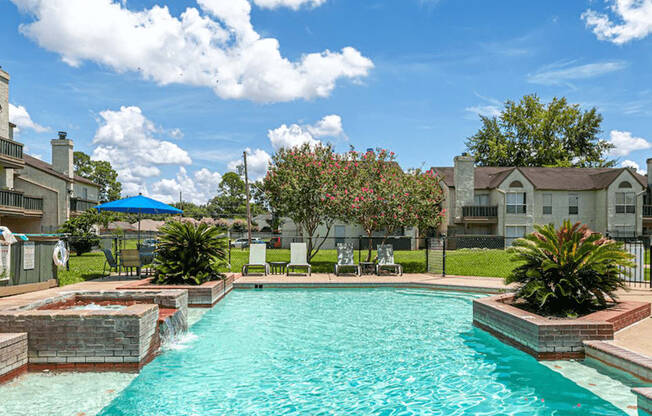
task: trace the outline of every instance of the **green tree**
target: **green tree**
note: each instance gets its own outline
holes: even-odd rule
[[[240,175],[234,172],[229,172],[224,174],[218,188],[217,195],[209,201],[208,206],[214,216],[224,216],[229,217],[235,215],[246,216],[246,201],[245,184]]]
[[[60,228],[60,232],[68,235],[69,243],[71,248],[78,256],[91,251],[93,247],[99,244],[99,238],[93,229],[93,225],[107,221],[95,209],[91,209],[78,216],[73,217],[67,220]]]
[[[475,156],[477,164],[481,166],[553,166],[576,167],[611,167],[615,162],[607,160],[607,152],[614,146],[600,138],[602,117],[595,108],[583,111],[578,104],[570,105],[565,98],[555,98],[547,104],[543,103],[537,95],[526,95],[519,102],[507,101],[500,115],[496,117],[481,116],[482,128],[474,135],[468,138],[466,142],[467,149]]]
[[[293,148],[284,148],[275,153],[264,181],[264,188],[268,198],[270,206],[276,211],[290,218],[302,231],[306,238],[309,260],[316,255],[326,239],[337,215],[337,206],[326,199],[327,190],[337,178],[338,168],[341,164],[341,157],[334,153],[331,146],[318,144],[312,148],[307,144]],[[324,235],[317,234],[317,228],[323,224],[326,228]]]
[[[191,217],[197,219],[199,219],[210,216],[208,207],[205,205],[198,205],[191,202],[177,202],[170,204],[179,209],[183,210],[183,217]]]
[[[116,200],[120,198],[122,186],[118,179],[118,175],[111,165],[108,161],[97,161],[91,160],[90,156],[80,151],[75,151],[73,161],[75,174],[88,179],[92,181],[100,186],[99,195],[100,202],[104,202]]]

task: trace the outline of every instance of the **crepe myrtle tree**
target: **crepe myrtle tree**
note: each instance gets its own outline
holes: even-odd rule
[[[330,145],[317,144],[313,145],[305,144],[292,148],[284,148],[275,153],[270,164],[267,174],[263,181],[263,187],[270,204],[278,215],[288,216],[299,227],[306,237],[308,255],[310,260],[315,256],[327,238],[334,221],[338,217],[339,207],[334,204],[328,203],[324,196],[327,190],[337,180],[338,170],[341,165],[341,156],[335,153]],[[324,235],[317,234],[318,227],[323,224],[326,229]]]
[[[374,232],[384,231],[384,239],[402,227],[416,226],[423,230],[440,225],[443,213],[440,206],[443,195],[438,176],[431,171],[422,172],[418,170],[404,172],[396,161],[395,154],[384,149],[362,153],[352,150],[333,165],[334,174],[329,176],[332,180],[327,185],[327,191],[322,198],[330,204],[337,217],[345,221],[354,221],[360,224],[368,238],[367,262],[371,260],[372,250],[372,236]]]

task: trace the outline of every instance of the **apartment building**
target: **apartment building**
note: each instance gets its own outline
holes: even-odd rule
[[[0,69],[0,225],[9,227],[13,232],[24,233],[46,233],[55,232],[63,222],[72,216],[80,213],[97,204],[99,190],[99,186],[91,181],[74,174],[73,159],[73,141],[67,138],[66,132],[59,132],[57,137],[51,141],[52,151],[52,164],[23,153],[23,144],[14,140],[14,131],[15,125],[9,122],[9,74]]]
[[[436,167],[432,168],[441,176],[445,197],[444,207],[448,210],[440,231],[452,235],[504,236],[506,245],[532,231],[534,224],[554,223],[558,227],[565,219],[586,224],[594,231],[617,237],[633,237],[652,234],[652,202],[649,178],[629,168],[550,168],[528,167],[476,167],[472,156],[463,155],[455,157],[453,167]],[[648,173],[652,165],[652,159],[647,159]]]

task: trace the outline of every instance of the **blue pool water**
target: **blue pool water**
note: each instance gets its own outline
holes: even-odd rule
[[[312,415],[316,414],[355,415],[622,415],[622,411],[525,354],[503,344],[481,330],[472,327],[472,296],[466,294],[394,289],[350,290],[265,290],[259,291],[234,291],[190,329],[196,336],[185,348],[167,351],[146,367],[100,414],[104,416],[131,415]]]

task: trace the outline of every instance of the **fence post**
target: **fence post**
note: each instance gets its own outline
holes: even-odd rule
[[[446,277],[446,254],[447,240],[446,236],[443,236],[442,239],[442,277]]]
[[[425,260],[426,268],[425,272],[428,273],[429,271],[429,252],[428,241],[428,237],[426,237],[424,238],[425,242]],[[417,243],[418,245],[418,241],[417,239]]]
[[[361,259],[361,236],[359,236],[358,239],[358,251],[359,257],[358,262],[360,265]]]

